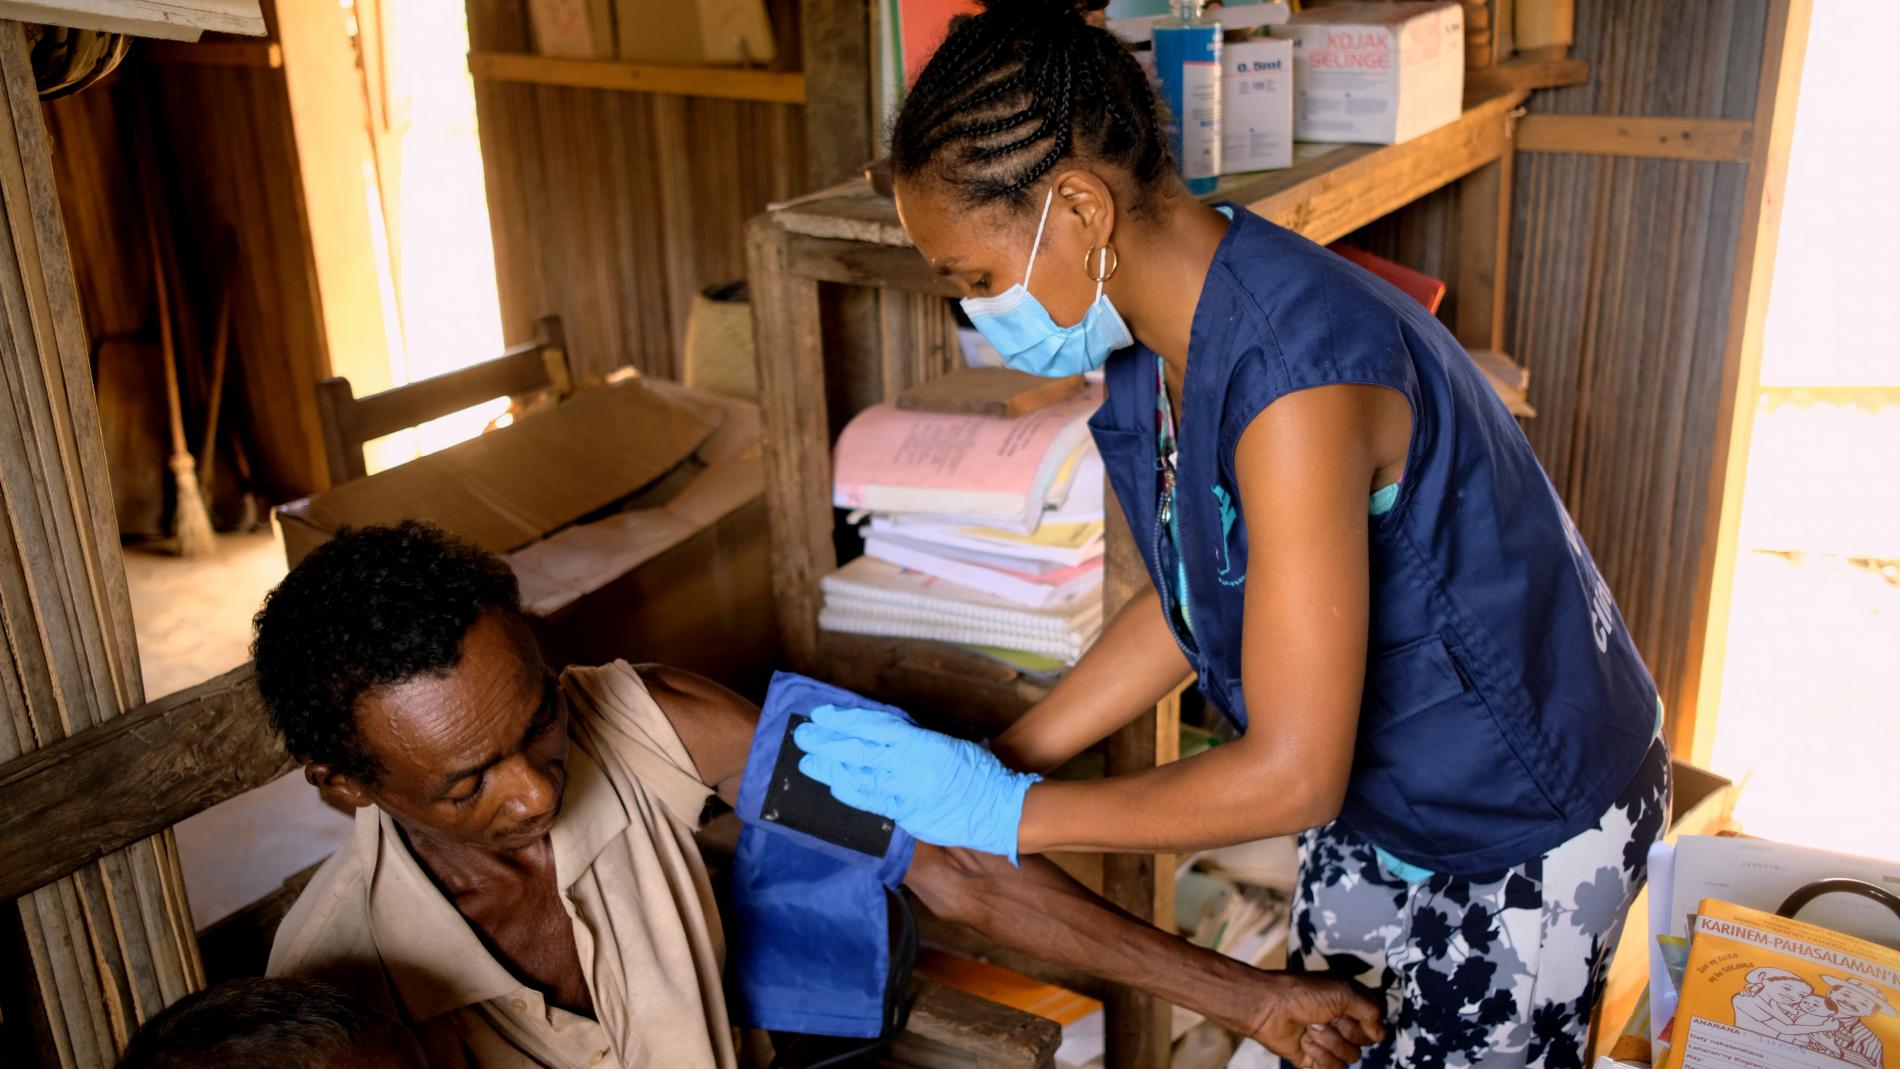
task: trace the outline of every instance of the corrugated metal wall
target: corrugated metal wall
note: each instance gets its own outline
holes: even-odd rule
[[[1700,641],[1697,554],[1714,535],[1708,519],[1730,298],[1747,175],[1745,164],[1522,151],[1516,156],[1505,350],[1531,373],[1529,399],[1539,415],[1523,424],[1532,444],[1576,519],[1671,710],[1694,695],[1689,652]],[[1535,113],[1751,120],[1768,20],[1768,0],[1722,0],[1685,4],[1637,0],[1601,0],[1578,6],[1574,54],[1592,62],[1588,84],[1534,92],[1527,109]],[[1445,189],[1346,239],[1437,277],[1454,279],[1459,221],[1456,194]],[[1439,315],[1454,323],[1458,295],[1453,289]]]
[[[1745,164],[1522,152],[1517,161],[1507,333],[1510,353],[1531,371],[1530,399],[1540,415],[1526,426],[1530,439],[1585,535],[1667,702],[1684,706],[1697,684],[1687,674],[1691,643],[1700,641],[1696,561],[1702,544],[1715,536],[1707,523],[1731,291],[1746,182]],[[1720,0],[1683,4],[1628,0],[1579,4],[1575,54],[1592,62],[1589,84],[1534,94],[1532,112],[1752,119],[1768,15],[1766,0]]]

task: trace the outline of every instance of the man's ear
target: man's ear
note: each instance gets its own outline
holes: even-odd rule
[[[329,804],[340,809],[361,808],[374,804],[374,800],[364,785],[354,778],[323,762],[312,762],[305,765],[304,772],[307,781],[315,787]]]

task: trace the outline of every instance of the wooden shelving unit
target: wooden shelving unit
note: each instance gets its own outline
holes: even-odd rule
[[[678,66],[606,60],[575,59],[502,52],[470,52],[469,69],[476,79],[595,89],[656,93],[787,104],[805,104],[806,81],[802,72],[714,66]]]
[[[869,338],[856,335],[928,318],[903,312],[959,295],[953,282],[934,273],[909,244],[890,200],[865,190],[813,198],[754,218],[748,225],[749,274],[759,361],[777,607],[784,650],[792,668],[932,716],[989,727],[1007,723],[1046,693],[1046,688],[1008,668],[945,644],[835,634],[819,630],[820,580],[838,566],[831,488],[832,398],[866,394],[842,388],[840,377],[867,374],[861,353],[882,351],[882,397],[894,397],[930,363],[890,357],[891,351],[920,341],[915,332]],[[1527,92],[1514,88],[1477,101],[1455,123],[1401,145],[1316,147],[1292,169],[1226,178],[1209,200],[1232,200],[1319,243],[1331,242],[1434,191],[1456,184],[1461,224],[1451,282],[1458,294],[1454,332],[1469,350],[1486,350],[1492,382],[1520,379],[1501,354],[1515,115]],[[1111,984],[1102,992],[1109,1011],[1110,1067],[1164,1067],[1169,1050],[1167,1007]],[[1095,881],[1115,903],[1149,920],[1172,918],[1172,860],[1148,855],[1104,855]],[[1108,740],[1108,773],[1132,773],[1176,757],[1180,706],[1175,695]],[[1145,571],[1116,503],[1110,502],[1105,608],[1111,613],[1147,583]],[[837,286],[876,289],[875,315],[840,313],[837,296],[820,291]]]

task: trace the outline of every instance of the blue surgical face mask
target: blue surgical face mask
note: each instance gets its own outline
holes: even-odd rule
[[[1027,289],[1053,199],[1053,184],[1045,200],[1024,279],[1000,295],[964,299],[959,303],[975,327],[998,351],[1007,365],[1018,370],[1045,377],[1068,377],[1100,368],[1112,352],[1132,344],[1134,339],[1102,288],[1106,277],[1097,279],[1095,299],[1076,325],[1058,327],[1042,304]],[[1105,246],[1102,252],[1104,270],[1110,252]]]

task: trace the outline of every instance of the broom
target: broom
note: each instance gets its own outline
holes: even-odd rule
[[[186,442],[166,276],[153,209],[147,208],[147,226],[158,306],[162,356],[169,415],[172,452],[168,462],[173,474],[176,500],[174,529],[179,555],[189,557],[208,555],[215,550],[215,538],[211,521],[196,472],[196,465]]]

